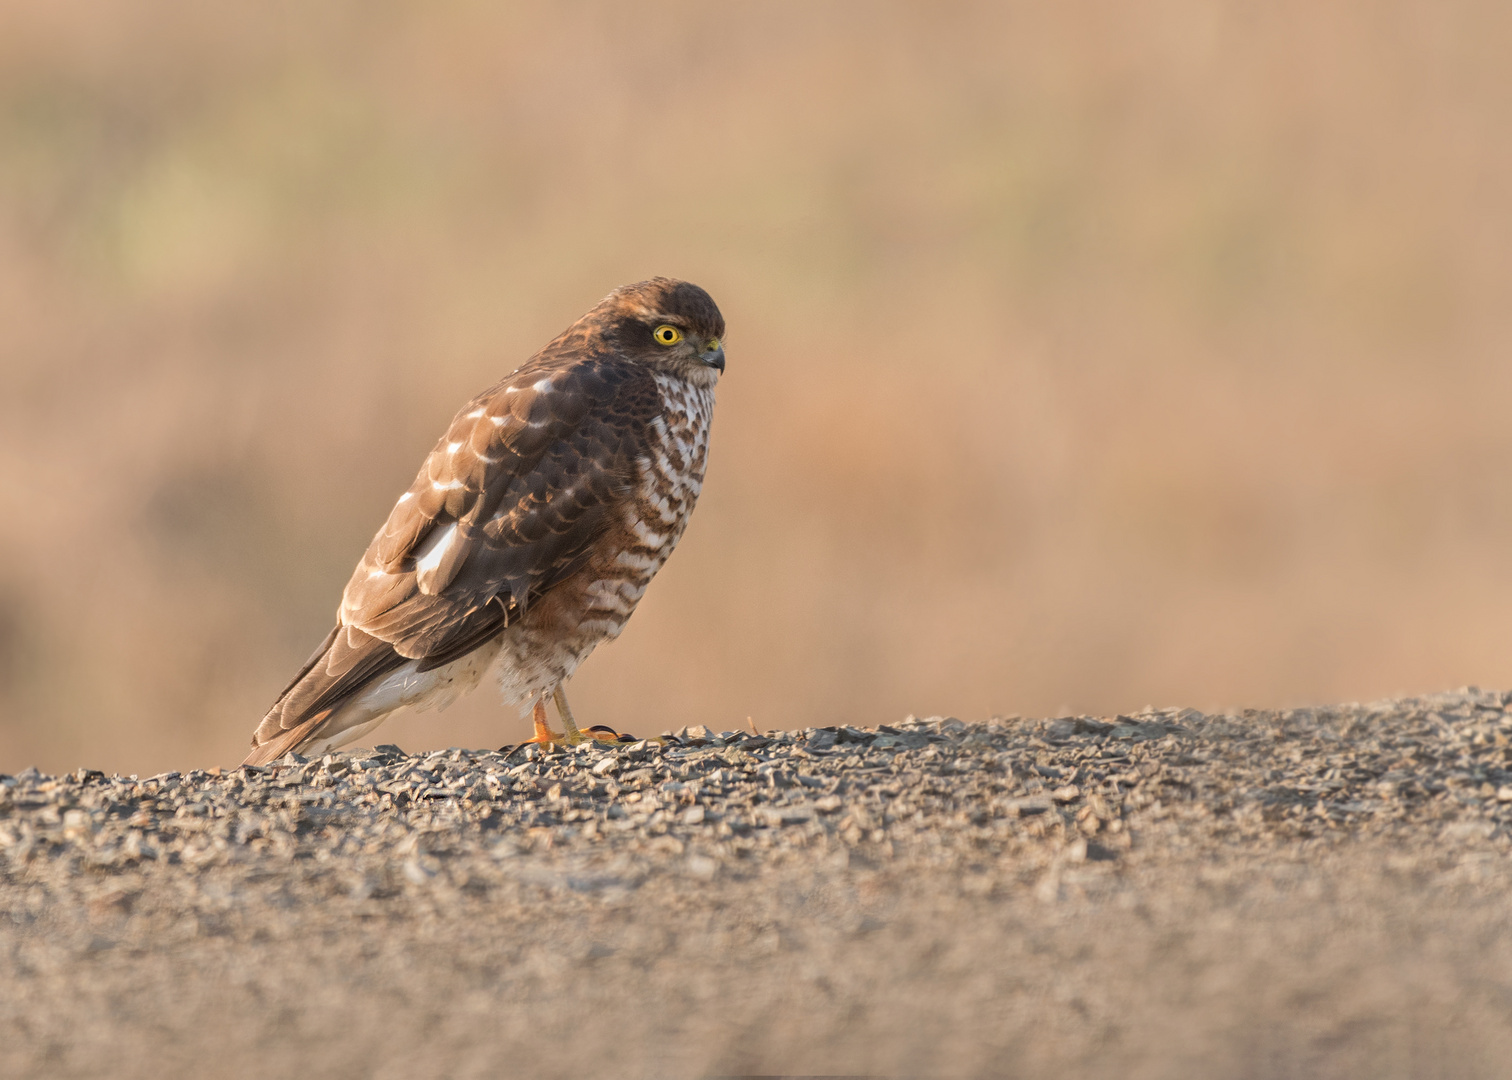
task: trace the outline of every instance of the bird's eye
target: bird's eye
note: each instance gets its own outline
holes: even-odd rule
[[[676,345],[683,337],[682,331],[673,326],[664,324],[655,328],[652,335],[657,343],[664,346]]]

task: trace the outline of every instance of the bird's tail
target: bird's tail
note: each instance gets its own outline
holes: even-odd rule
[[[291,750],[297,752],[318,740],[338,734],[342,727],[332,727],[341,706],[362,690],[407,661],[391,645],[355,627],[338,623],[270,708],[252,735],[252,751],[242,764],[263,765],[276,760]]]

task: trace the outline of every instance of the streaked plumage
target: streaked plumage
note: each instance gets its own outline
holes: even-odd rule
[[[599,642],[617,635],[681,536],[704,479],[715,381],[723,368],[723,318],[707,293],[692,284],[659,278],[618,289],[520,368],[464,405],[372,541],[345,588],[335,628],[274,704],[253,735],[252,764],[274,760],[290,750],[313,754],[360,739],[398,707],[441,707],[488,675],[498,678],[506,702],[535,706],[560,687]],[[682,338],[669,347],[652,336],[668,325]]]

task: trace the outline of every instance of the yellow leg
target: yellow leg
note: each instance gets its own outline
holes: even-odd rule
[[[565,741],[570,745],[576,745],[588,739],[577,727],[571,710],[567,702],[564,691],[560,685],[553,692],[553,700],[564,725]]]
[[[592,740],[611,742],[635,741],[631,737],[622,735],[607,726],[595,725],[584,731],[578,728],[561,686],[551,693],[564,726],[564,732],[559,734],[551,730],[548,723],[544,695],[534,703],[532,711],[534,733],[528,743],[574,746]]]
[[[560,743],[566,741],[565,737],[551,731],[547,722],[547,716],[544,697],[536,701],[533,707],[534,736],[527,742],[543,744]]]
[[[576,745],[591,739],[606,742],[614,742],[625,741],[625,737],[605,725],[594,725],[586,731],[579,730],[567,701],[562,687],[558,686],[553,692],[553,698],[564,725],[566,742],[570,745]]]

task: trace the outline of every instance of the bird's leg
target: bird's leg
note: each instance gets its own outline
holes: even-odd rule
[[[532,708],[534,735],[526,742],[542,745],[575,746],[593,740],[604,742],[635,742],[632,737],[623,735],[604,725],[594,725],[584,732],[578,728],[562,688],[558,686],[551,694],[563,723],[564,732],[560,734],[552,731],[548,723],[544,693],[535,701]]]
[[[558,733],[551,730],[547,720],[546,697],[543,693],[535,702],[532,711],[534,734],[527,742],[543,745],[575,746],[593,739],[615,741],[620,737],[609,728],[595,727],[584,733],[577,728],[573,715],[561,688],[557,687],[552,694],[564,726],[564,733]]]
[[[585,736],[577,727],[571,710],[567,702],[564,691],[560,685],[553,690],[553,699],[564,726],[564,739],[570,745],[576,745],[586,740],[590,736]]]
[[[565,737],[554,732],[549,728],[544,695],[534,702],[532,714],[534,727],[534,736],[527,742],[542,744],[550,744],[568,741]],[[570,716],[567,716],[569,730],[576,732],[571,723]],[[581,741],[580,735],[576,741]]]
[[[625,737],[605,725],[594,725],[585,732],[579,730],[565,696],[564,689],[560,685],[553,691],[553,698],[564,725],[566,742],[570,745],[576,745],[589,740],[608,742],[625,741]]]

